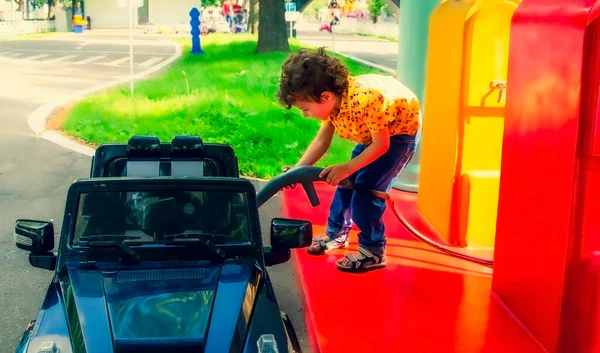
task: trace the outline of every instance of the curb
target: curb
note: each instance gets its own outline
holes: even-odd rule
[[[328,50],[338,55],[342,56],[360,63],[366,66],[381,70],[382,71],[392,75],[396,76],[397,72],[396,70],[365,60],[352,55],[347,54],[332,50],[329,47]],[[305,41],[299,40],[302,42],[315,47],[322,46],[321,44],[318,45],[309,41]]]
[[[354,56],[338,52],[334,52],[337,54],[358,62],[366,66],[368,66],[385,72],[393,75],[396,76],[397,72],[397,71],[384,66],[367,61]]]
[[[93,157],[95,153],[95,149],[85,145],[79,143],[55,131],[47,130],[38,135],[43,138],[60,146],[81,154],[85,155],[89,157]]]
[[[27,122],[30,128],[36,135],[79,153],[89,155],[88,149],[93,151],[90,147],[84,146],[53,131],[45,131],[48,117],[52,115],[58,108],[108,88],[126,83],[130,81],[131,77],[126,77],[121,79],[104,84],[92,87],[84,91],[62,97],[39,107],[31,114],[27,117]],[[177,43],[171,43],[175,48],[175,53],[164,62],[149,69],[133,76],[133,80],[139,80],[148,76],[166,67],[182,56],[182,46]]]
[[[49,32],[26,33],[27,34],[8,35],[0,36],[0,42],[18,41],[31,40],[43,40],[47,38],[51,38],[60,37],[64,38],[63,35],[64,32],[48,31]],[[42,36],[37,36],[40,35]]]

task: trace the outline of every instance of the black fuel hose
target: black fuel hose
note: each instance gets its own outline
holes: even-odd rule
[[[264,186],[256,196],[258,207],[261,207],[263,204],[280,191],[287,186],[295,184],[301,184],[303,187],[313,207],[320,205],[319,199],[313,184],[316,181],[324,181],[324,179],[319,176],[323,169],[321,168],[309,166],[299,166],[290,169],[287,171],[273,178],[266,184]]]
[[[319,175],[324,169],[312,166],[299,166],[290,169],[274,178],[265,185],[257,195],[257,202],[259,207],[284,188],[289,185],[298,184],[302,185],[313,207],[318,206],[320,202],[313,184],[316,181],[325,181]],[[491,267],[493,267],[493,260],[483,258],[468,254],[457,249],[439,243],[426,236],[413,227],[401,213],[396,209],[395,204],[389,193],[380,191],[363,188],[354,184],[350,180],[346,179],[339,183],[340,186],[352,189],[358,192],[367,192],[377,197],[384,199],[402,225],[416,238],[437,250],[448,255],[472,262]]]

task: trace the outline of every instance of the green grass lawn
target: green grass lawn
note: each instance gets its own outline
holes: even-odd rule
[[[93,144],[112,142],[125,142],[133,135],[156,135],[163,141],[170,141],[174,135],[192,135],[201,136],[205,142],[230,144],[235,150],[239,160],[240,173],[246,176],[268,178],[279,174],[283,165],[292,165],[296,163],[316,133],[320,122],[310,118],[304,118],[298,109],[287,110],[278,104],[276,97],[281,66],[288,53],[255,54],[255,37],[248,35],[211,34],[202,38],[202,47],[206,54],[198,56],[188,55],[190,48],[187,42],[182,58],[160,76],[137,83],[134,95],[130,95],[128,84],[89,97],[75,104],[61,127],[66,133]],[[318,165],[322,166],[347,161],[353,145],[336,137],[328,153]],[[379,71],[361,65],[348,59],[340,57],[348,65],[352,75]],[[300,49],[300,43],[293,40],[291,44],[294,51]]]

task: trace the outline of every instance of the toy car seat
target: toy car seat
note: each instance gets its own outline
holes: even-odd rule
[[[92,162],[91,177],[146,176],[183,176],[198,177],[207,176],[230,177],[239,177],[237,159],[231,146],[222,144],[204,144],[200,137],[190,136],[175,136],[170,143],[161,143],[157,137],[149,136],[132,136],[127,144],[105,144],[98,147]]]

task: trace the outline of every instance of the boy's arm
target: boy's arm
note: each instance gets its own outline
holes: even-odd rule
[[[372,143],[359,155],[355,158],[351,159],[347,164],[351,174],[359,170],[365,166],[371,163],[378,158],[384,154],[388,151],[390,144],[390,140],[389,129],[387,126],[372,134]]]
[[[361,153],[356,157],[345,163],[328,167],[323,170],[320,176],[323,177],[327,175],[326,181],[332,185],[336,185],[342,180],[348,177],[384,154],[388,151],[390,144],[390,139],[388,123],[390,119],[386,110],[385,98],[380,92],[370,97],[365,97],[365,102],[362,102],[366,109],[364,117],[364,122],[371,133],[372,143]]]
[[[321,178],[326,176],[326,182],[334,186],[339,184],[339,182],[348,177],[362,168],[375,160],[385,153],[389,149],[390,143],[389,128],[386,127],[372,134],[372,143],[361,153],[358,156],[343,164],[334,165],[326,168],[320,174]]]
[[[319,161],[327,151],[331,144],[332,140],[335,130],[334,126],[324,121],[316,136],[311,143],[303,155],[296,165],[296,166],[305,165],[313,165]]]
[[[320,173],[321,178],[326,176],[326,182],[332,185],[338,185],[340,181],[347,178],[351,175],[372,162],[384,154],[389,149],[390,143],[389,128],[386,127],[372,134],[372,143],[361,153],[358,156],[343,164],[334,165],[326,168]]]

